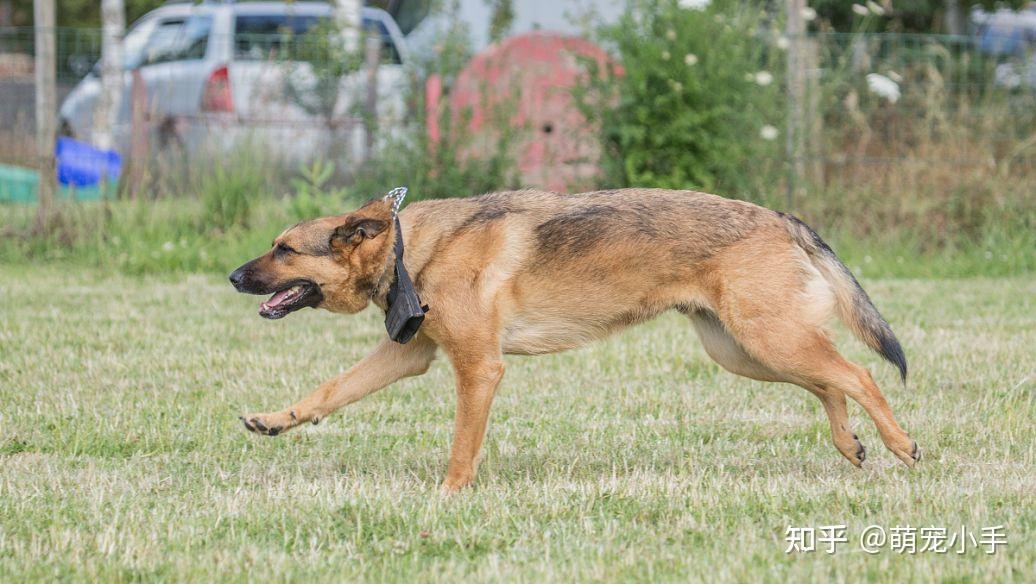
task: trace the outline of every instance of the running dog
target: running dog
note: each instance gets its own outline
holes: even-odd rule
[[[571,349],[674,309],[689,319],[711,357],[729,371],[752,379],[798,384],[819,398],[829,419],[834,445],[856,467],[864,461],[865,449],[849,426],[846,395],[860,404],[872,419],[886,447],[911,468],[920,458],[917,445],[897,423],[888,404],[869,372],[839,354],[824,325],[836,313],[860,340],[897,367],[904,381],[908,366],[897,338],[855,278],[818,234],[795,217],[748,203],[697,192],[650,189],[623,189],[567,195],[535,191],[500,192],[471,198],[415,202],[396,217],[391,199],[374,199],[354,212],[302,222],[278,235],[270,251],[236,269],[229,278],[239,292],[273,296],[260,304],[259,315],[274,320],[306,306],[352,315],[372,304],[389,314],[400,274],[412,276],[413,288],[429,311],[412,339],[402,344],[386,336],[370,354],[340,376],[323,383],[312,394],[282,411],[242,416],[248,431],[273,436],[306,422],[317,423],[330,414],[402,378],[423,374],[441,349],[455,371],[457,402],[453,440],[443,492],[454,492],[472,483],[494,393],[504,374],[503,354],[543,354]]]

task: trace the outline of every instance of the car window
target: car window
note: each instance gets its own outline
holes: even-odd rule
[[[390,11],[395,21],[400,29],[404,34],[408,34],[422,22],[428,16],[433,2],[418,0],[413,1],[399,2],[393,3],[395,7],[395,12]]]
[[[202,59],[205,55],[212,26],[212,18],[208,16],[194,16],[184,19],[164,19],[159,21],[144,47],[142,64],[147,65],[166,62]]]
[[[235,18],[235,33],[234,42],[236,59],[245,60],[263,60],[280,58],[286,46],[296,37],[304,34],[320,21],[317,16],[301,16],[286,14],[279,15],[242,15]]]
[[[328,17],[301,16],[286,14],[276,15],[242,15],[235,18],[235,58],[241,60],[266,60],[284,58],[312,53],[312,48],[318,48],[320,44],[309,43],[304,35],[327,29]],[[384,62],[401,64],[401,58],[386,25],[378,20],[364,18],[363,23],[365,31],[369,34],[378,34],[382,39],[382,53]]]

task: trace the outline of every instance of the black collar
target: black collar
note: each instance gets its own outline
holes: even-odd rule
[[[425,314],[428,310],[428,306],[422,304],[403,262],[404,246],[402,236],[402,231],[398,217],[394,217],[395,234],[394,251],[394,279],[389,288],[386,299],[387,307],[385,323],[389,338],[398,343],[405,344],[414,337],[423,322]]]

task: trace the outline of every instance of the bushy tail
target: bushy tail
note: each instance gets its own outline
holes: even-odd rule
[[[834,252],[813,229],[794,216],[782,213],[789,232],[797,243],[809,256],[813,264],[834,289],[838,314],[858,338],[888,361],[897,367],[904,382],[907,374],[907,363],[901,346],[888,323],[879,312],[852,273],[837,257]]]

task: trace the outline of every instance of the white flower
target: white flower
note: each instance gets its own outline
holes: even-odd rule
[[[671,41],[676,39],[677,37],[676,31],[672,29],[668,29],[666,33],[666,38]]]
[[[661,58],[665,61],[666,61],[670,60],[671,56],[669,52],[667,51],[663,51],[661,55]]]
[[[676,92],[681,92],[683,88],[682,83],[679,82],[674,80],[670,80],[670,85],[672,89]]]
[[[172,251],[175,247],[174,243],[172,241],[168,241],[163,244],[162,249],[167,252],[168,252]]]
[[[769,141],[773,141],[778,137],[779,133],[778,129],[771,125],[764,125],[760,130],[760,137],[765,140]]]
[[[901,98],[901,93],[899,85],[894,81],[888,77],[879,74],[871,73],[866,76],[868,88],[871,92],[886,99],[891,103],[895,103]]]
[[[759,85],[764,87],[770,85],[773,81],[773,76],[770,72],[766,71],[758,71],[754,76],[754,81]]]
[[[681,8],[691,10],[705,10],[710,4],[712,0],[678,0],[678,4]]]
[[[693,66],[695,65],[700,61],[696,54],[691,53],[687,53],[684,58],[684,63],[688,66]]]
[[[870,13],[867,7],[863,5],[854,3],[852,6],[852,11],[856,14],[860,16],[866,16]]]
[[[776,41],[776,47],[781,50],[786,50],[790,47],[790,42],[788,38],[784,36],[779,36]]]
[[[884,8],[872,0],[868,0],[867,5],[867,9],[874,14],[879,16],[884,15],[885,11]]]
[[[815,20],[817,16],[816,10],[812,7],[806,6],[801,10],[801,15],[804,20],[808,22]]]

